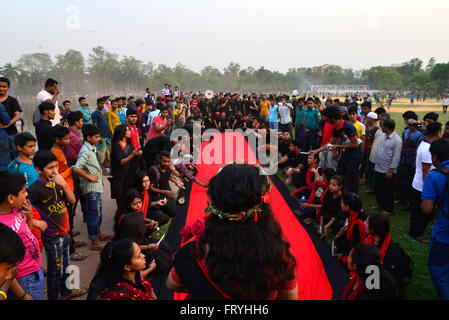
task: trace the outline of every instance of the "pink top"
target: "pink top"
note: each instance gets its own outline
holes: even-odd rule
[[[40,249],[38,240],[37,239],[30,230],[25,220],[23,219],[20,211],[14,208],[12,213],[4,215],[0,215],[0,222],[4,224],[18,234],[22,240],[24,245],[26,249],[24,258],[22,262],[18,264],[17,271],[17,279],[28,275],[41,269],[42,263],[42,257]]]
[[[154,124],[165,125],[167,124],[167,119],[164,119],[164,120],[159,116],[155,116],[157,117],[154,117],[150,130],[147,136],[146,142],[147,142],[151,139],[158,136],[161,136],[162,134],[161,132],[157,132]]]

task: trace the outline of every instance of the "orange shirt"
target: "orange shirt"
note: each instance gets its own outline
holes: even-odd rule
[[[58,171],[59,173],[64,179],[67,183],[71,190],[74,191],[74,186],[72,174],[72,169],[68,167],[67,161],[62,149],[54,148],[54,146],[51,150],[52,153],[54,153],[57,159],[58,163]]]

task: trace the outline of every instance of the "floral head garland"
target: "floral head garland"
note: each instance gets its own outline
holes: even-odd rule
[[[205,208],[206,217],[213,215],[217,216],[221,219],[226,219],[230,221],[245,221],[249,218],[253,217],[256,222],[258,221],[258,214],[262,213],[263,207],[263,203],[268,204],[269,200],[269,192],[271,189],[271,184],[269,179],[267,176],[267,181],[263,195],[260,203],[256,204],[255,206],[248,210],[239,212],[234,214],[224,212],[215,206],[209,201],[207,203],[208,205],[206,209]],[[263,172],[263,168],[261,168],[257,163],[252,166],[256,168]],[[222,170],[224,166],[222,166],[217,173],[218,174]],[[243,162],[233,162],[229,164],[241,163]]]

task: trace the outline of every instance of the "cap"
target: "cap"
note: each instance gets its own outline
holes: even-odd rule
[[[367,117],[373,119],[377,120],[378,119],[378,115],[374,112],[369,112],[367,115]]]
[[[345,106],[341,106],[337,109],[340,111],[348,111],[348,108]]]

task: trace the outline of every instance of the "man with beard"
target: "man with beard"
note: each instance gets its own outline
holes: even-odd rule
[[[169,180],[176,184],[179,188],[184,189],[183,184],[177,180],[172,176],[171,165],[171,161],[169,152],[163,151],[160,156],[160,160],[158,165],[152,166],[149,171],[150,183],[151,199],[160,200],[166,198],[167,200],[167,204],[159,208],[154,208],[161,210],[169,216],[172,217],[176,214],[176,208],[175,195],[170,187]]]

